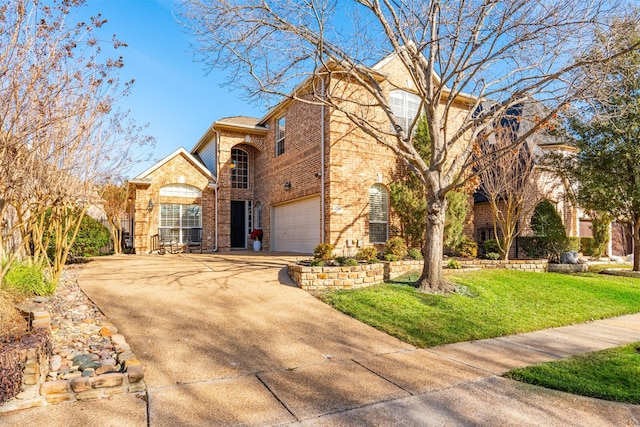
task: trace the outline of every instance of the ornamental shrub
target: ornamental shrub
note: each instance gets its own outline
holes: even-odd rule
[[[3,280],[3,286],[17,291],[26,295],[36,295],[47,296],[53,294],[56,288],[55,284],[49,281],[45,278],[44,271],[42,267],[28,263],[16,262],[10,268]]]
[[[498,242],[494,239],[488,239],[483,242],[483,246],[485,253],[485,254],[494,253],[500,253],[500,249],[498,245]]]
[[[539,251],[534,248],[529,248],[536,252],[540,252],[545,255],[551,261],[558,262],[563,253],[572,249],[572,242],[567,239],[565,227],[560,216],[551,202],[545,199],[537,205],[532,216],[531,223],[531,227],[538,239],[537,241]],[[535,256],[526,249],[530,256]]]
[[[108,247],[111,239],[111,234],[108,228],[100,222],[89,216],[85,215],[82,220],[78,233],[74,242],[69,251],[76,257],[83,257],[100,255],[101,249]]]
[[[461,265],[457,260],[453,259],[449,259],[447,264],[447,268],[452,269],[460,269],[461,267]]]
[[[478,244],[473,240],[467,237],[465,237],[460,243],[458,252],[460,256],[471,258],[477,257]]]
[[[388,252],[385,256],[385,261],[391,262],[395,262],[398,261],[399,257],[397,255],[389,253]]]
[[[591,226],[593,239],[593,245],[590,252],[587,254],[595,258],[600,258],[605,253],[610,239],[609,232],[609,228],[612,218],[610,214],[603,213],[605,214],[594,214],[593,217]]]
[[[496,252],[489,252],[485,255],[487,259],[492,260],[499,260],[500,258],[500,254]]]
[[[407,246],[403,238],[399,237],[395,237],[387,240],[385,247],[385,253],[389,255],[394,255],[398,258],[403,258],[407,255],[408,251]]]
[[[328,261],[332,259],[333,255],[334,245],[327,243],[322,243],[317,245],[314,249],[313,256],[314,254],[314,259],[318,259],[324,261]]]
[[[372,262],[377,260],[378,253],[375,247],[365,247],[360,249],[357,253],[355,257],[356,259],[361,260],[368,262]]]
[[[584,255],[591,256],[593,248],[594,243],[594,239],[591,237],[580,237],[580,247],[579,252],[583,253]]]
[[[408,252],[408,256],[413,259],[416,260],[424,259],[423,258],[423,256],[420,250],[416,248],[411,248]]]

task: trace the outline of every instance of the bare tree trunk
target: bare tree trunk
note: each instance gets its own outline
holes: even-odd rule
[[[637,214],[633,226],[633,271],[640,271],[640,214]]]
[[[445,197],[429,196],[427,204],[425,243],[423,250],[424,262],[423,270],[418,282],[421,290],[431,293],[438,293],[442,294],[453,291],[454,287],[444,279],[442,270],[443,266],[443,241],[446,206],[446,201]]]

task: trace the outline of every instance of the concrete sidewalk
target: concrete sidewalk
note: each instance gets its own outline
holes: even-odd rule
[[[41,419],[48,425],[117,425],[121,426],[246,425],[414,426],[435,425],[589,425],[610,426],[639,425],[640,406],[619,404],[560,393],[503,379],[498,375],[515,368],[640,340],[640,314],[520,335],[418,350],[385,334],[341,314],[292,285],[283,267],[292,257],[217,254],[213,255],[111,257],[89,263],[79,279],[81,286],[125,336],[145,367],[149,404],[130,396],[118,396],[105,400],[51,406],[1,415],[0,424],[15,425]]]

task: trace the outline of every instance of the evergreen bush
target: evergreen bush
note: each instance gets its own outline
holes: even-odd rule
[[[314,259],[318,259],[324,261],[328,261],[333,259],[333,255],[334,245],[327,243],[322,243],[317,245],[314,249],[313,256],[314,254]]]
[[[394,255],[398,258],[403,258],[407,255],[408,251],[407,246],[404,239],[400,237],[395,237],[387,240],[385,247],[385,253],[388,255]]]

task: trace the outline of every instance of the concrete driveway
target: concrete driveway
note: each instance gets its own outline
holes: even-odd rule
[[[210,425],[470,425],[509,424],[532,425],[634,425],[640,417],[638,406],[615,404],[548,391],[495,377],[507,367],[528,365],[565,356],[547,350],[504,340],[483,357],[485,365],[474,367],[473,356],[477,350],[487,351],[487,346],[477,348],[446,346],[437,349],[419,350],[333,310],[293,285],[284,266],[295,257],[233,253],[209,255],[124,256],[99,258],[86,265],[78,278],[81,287],[125,336],[146,369],[145,380],[148,387],[148,425],[155,426]],[[611,325],[622,337],[619,341],[640,340],[637,316]],[[591,338],[584,334],[578,338],[564,337],[578,352],[595,347]],[[493,359],[510,362],[494,369],[487,361]],[[471,360],[455,359],[463,351]]]

